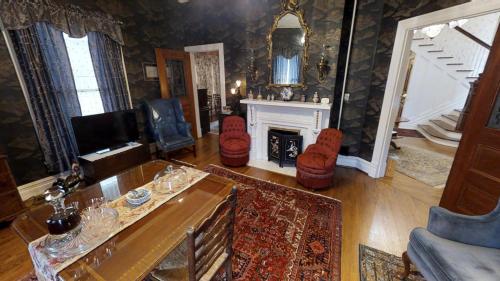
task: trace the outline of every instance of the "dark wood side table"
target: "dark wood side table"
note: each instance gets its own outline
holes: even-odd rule
[[[19,194],[15,180],[12,174],[7,160],[7,156],[3,155],[0,155],[0,218],[0,222],[9,221],[15,218],[19,214],[25,210],[25,206]]]
[[[116,153],[110,152],[109,156],[103,155],[104,157],[91,161],[86,158],[79,156],[79,162],[83,169],[84,179],[87,184],[92,184],[99,181],[117,174],[123,171],[151,160],[148,145],[141,143],[140,146],[133,147],[121,152]]]

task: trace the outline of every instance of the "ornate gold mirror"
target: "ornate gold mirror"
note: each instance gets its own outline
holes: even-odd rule
[[[268,49],[269,87],[304,87],[304,73],[307,68],[308,48],[309,43],[310,29],[304,21],[303,11],[299,9],[297,0],[284,0],[282,5],[283,9],[281,13],[276,16],[272,27],[268,36]]]

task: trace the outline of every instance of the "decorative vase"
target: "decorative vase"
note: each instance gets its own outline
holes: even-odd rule
[[[263,100],[263,97],[259,88],[259,94],[258,92],[257,100],[260,100],[258,101]]]
[[[315,103],[319,103],[320,101],[320,100],[319,96],[317,92],[315,92],[313,98],[313,102]]]
[[[292,100],[294,94],[291,88],[290,87],[286,87],[281,90],[280,95],[283,101],[288,101]]]

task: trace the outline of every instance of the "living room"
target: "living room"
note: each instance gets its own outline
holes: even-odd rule
[[[0,231],[0,246],[8,258],[0,263],[1,280],[349,280],[498,280],[499,219],[497,204],[500,195],[498,163],[498,98],[499,35],[495,37],[485,69],[475,86],[457,154],[444,189],[438,189],[398,171],[387,162],[392,133],[407,72],[413,32],[427,26],[500,12],[500,1],[438,1],[246,0],[149,0],[145,1],[1,0],[0,18],[3,37],[0,41],[0,91],[3,96],[0,108],[0,149],[2,156],[2,227]],[[425,252],[426,247],[415,249],[415,243],[427,243],[442,250]],[[484,221],[489,221],[488,228],[472,231]]]

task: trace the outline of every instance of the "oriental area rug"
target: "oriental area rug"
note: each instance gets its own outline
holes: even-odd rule
[[[233,280],[272,280],[276,281],[295,280],[340,280],[341,232],[341,202],[334,199],[240,174],[218,166],[210,165],[204,171],[232,179],[238,183],[237,207],[235,223],[233,246],[234,251],[233,260]]]
[[[359,260],[360,281],[400,281],[398,274],[404,272],[404,265],[401,257],[396,256],[364,245],[359,245]],[[426,281],[419,273],[412,273],[404,280],[409,281]],[[412,271],[416,271],[416,270],[412,264]]]

